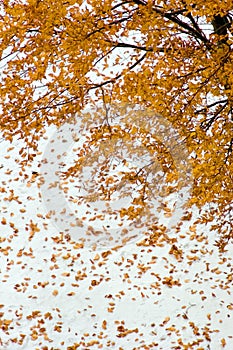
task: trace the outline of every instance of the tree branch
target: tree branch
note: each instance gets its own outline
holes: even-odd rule
[[[110,83],[114,83],[117,80],[122,77],[122,74],[119,74],[113,78],[99,84],[96,84],[89,88],[88,87],[88,91],[95,89],[99,87],[102,87]],[[128,68],[129,71],[133,69],[140,63],[143,61],[147,54],[148,53],[146,53],[141,56],[143,57],[141,57],[133,64],[129,67]]]
[[[201,127],[206,130],[208,130],[210,127],[214,122],[222,111],[227,107],[228,103],[227,101],[223,106],[220,107],[208,121],[204,126],[204,124],[202,121],[201,126]]]
[[[213,106],[223,103],[225,103],[229,100],[227,99],[222,99],[224,100],[217,101],[208,105],[207,105],[204,107],[196,111],[195,114],[197,114],[203,112],[208,108],[215,107]]]
[[[172,22],[175,23],[182,28],[188,31],[189,34],[204,43],[207,47],[209,50],[211,47],[211,45],[209,41],[202,31],[198,28],[192,27],[187,23],[181,20],[176,13],[177,12],[166,13],[162,8],[157,6],[153,6],[152,8],[154,12],[155,12],[163,17],[168,19]],[[133,2],[137,4],[137,5],[146,6],[147,4],[140,0],[134,0]]]

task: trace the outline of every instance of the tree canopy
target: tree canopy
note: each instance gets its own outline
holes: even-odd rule
[[[205,223],[216,219],[213,228],[219,231],[219,246],[222,250],[232,237],[233,167],[233,76],[232,1],[213,0],[197,1],[186,0],[156,1],[145,0],[125,1],[101,1],[45,0],[11,1],[7,0],[1,3],[0,28],[1,74],[1,93],[0,128],[5,138],[11,140],[15,137],[19,137],[25,141],[25,147],[21,153],[23,167],[36,153],[38,140],[42,137],[47,125],[53,124],[59,126],[71,119],[91,103],[102,102],[106,113],[104,128],[92,131],[94,141],[105,140],[111,136],[126,137],[121,128],[116,126],[112,129],[107,114],[109,105],[113,103],[139,105],[154,111],[168,121],[179,133],[186,144],[192,165],[193,186],[191,199],[189,205],[196,204],[200,209],[209,203],[209,209],[202,213],[199,222]],[[146,185],[145,177],[129,180],[142,182],[141,196],[137,205],[143,202],[143,196]],[[164,166],[170,162],[169,157],[161,145],[157,144],[163,157]],[[131,125],[128,129],[128,133],[135,137],[136,129]],[[74,167],[65,175],[70,176],[74,175]],[[137,215],[132,208],[131,215]],[[153,126],[153,117],[150,121]],[[109,193],[103,192],[108,197]]]

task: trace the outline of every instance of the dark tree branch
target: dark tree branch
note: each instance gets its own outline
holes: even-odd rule
[[[219,35],[226,36],[227,36],[228,32],[229,27],[230,29],[231,23],[231,19],[228,15],[222,16],[218,14],[219,15],[215,15],[213,20],[212,23],[212,24],[214,28],[214,33]]]
[[[131,20],[132,14],[128,15],[130,16],[124,17],[122,18],[117,20],[110,23],[106,23],[106,25],[99,28],[87,34],[88,35],[84,38],[87,39],[91,36],[97,33],[99,33],[103,31],[104,30],[106,30],[106,27],[110,27],[114,25],[122,23],[129,20],[130,18]]]
[[[154,6],[153,8],[154,12],[158,14],[176,24],[182,28],[188,31],[189,35],[190,35],[204,43],[207,47],[209,50],[211,47],[211,45],[209,41],[202,31],[201,31],[199,27],[198,29],[189,25],[189,24],[181,20],[176,13],[177,12],[165,12],[162,8],[158,6]],[[140,0],[134,0],[133,2],[138,5],[145,6],[148,4]]]
[[[96,84],[89,88],[88,87],[88,91],[95,89],[99,87],[102,87],[108,84],[113,83],[117,80],[122,77],[122,74],[119,74],[113,78],[99,84]],[[147,54],[146,52],[145,54],[141,56],[143,57],[141,57],[133,64],[129,67],[128,68],[129,72],[130,71],[136,67],[137,65],[143,61]]]
[[[202,34],[202,31],[198,25],[198,24],[195,20],[191,13],[189,13],[185,16],[187,16],[187,18],[189,18],[193,26],[198,32]]]
[[[228,99],[222,99],[224,100],[217,101],[213,103],[209,104],[202,108],[196,111],[195,114],[196,114],[206,111],[207,108],[210,108],[216,106],[216,105],[228,102]]]
[[[212,24],[214,28],[214,33],[221,37],[221,39],[219,41],[220,44],[227,44],[228,36],[228,29],[230,29],[232,21],[232,19],[230,15],[220,16],[222,15],[216,14],[213,19]]]
[[[232,153],[233,149],[233,138],[231,138],[228,149],[227,148],[227,153],[226,158],[224,162],[226,164],[229,158]]]
[[[111,8],[111,12],[112,11],[118,8],[127,4],[130,4],[132,2],[130,1],[124,1],[122,2],[117,4]]]
[[[125,43],[121,42],[112,42],[109,40],[105,40],[114,46],[114,48],[128,48],[137,49],[143,51],[149,52],[153,52],[153,49],[151,48],[147,48],[144,46],[140,46],[132,44]]]
[[[221,112],[227,107],[228,103],[228,100],[225,104],[220,107],[208,121],[206,124],[206,120],[204,124],[202,121],[201,126],[201,127],[206,130],[208,130],[214,122],[218,117]]]

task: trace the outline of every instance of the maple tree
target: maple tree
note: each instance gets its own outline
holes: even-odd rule
[[[128,103],[145,107],[156,112],[171,123],[185,141],[190,155],[194,180],[190,205],[194,204],[201,208],[209,202],[209,209],[204,212],[199,221],[204,223],[216,219],[213,228],[219,231],[219,246],[222,250],[232,237],[233,167],[232,163],[233,131],[232,106],[233,102],[232,35],[232,2],[219,0],[192,1],[188,0],[154,1],[147,0],[124,1],[64,1],[45,0],[7,1],[1,2],[0,28],[1,70],[1,95],[0,128],[4,137],[12,141],[14,136],[25,140],[25,147],[21,150],[22,166],[32,159],[36,153],[38,141],[43,135],[47,126],[52,124],[59,126],[70,120],[89,104],[102,101],[105,107],[104,126],[92,129],[92,137],[89,142],[101,143],[112,137],[127,138],[126,131],[119,126],[111,127],[108,117],[108,106],[114,101],[123,104]],[[138,215],[145,202],[144,197],[148,192],[147,174],[137,174],[123,174],[131,184],[141,183],[140,194],[134,206],[125,215]],[[161,162],[166,173],[168,183],[176,178],[171,159],[164,148],[158,142],[155,147],[162,158]],[[101,193],[106,200],[117,188],[114,180],[103,176],[103,180],[111,185],[109,190]],[[138,131],[132,125],[128,125],[128,134],[134,138]],[[74,176],[80,163],[67,171],[67,176]],[[96,118],[96,125],[100,126],[101,119],[95,114],[90,123]],[[144,147],[148,147],[144,131]],[[149,121],[153,124],[153,118]]]

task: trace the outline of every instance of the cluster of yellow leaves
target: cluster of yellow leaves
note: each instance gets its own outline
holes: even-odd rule
[[[222,235],[220,246],[223,250],[226,243],[232,236],[232,219],[233,183],[232,179],[233,169],[232,147],[233,143],[233,120],[232,116],[233,78],[232,26],[230,16],[232,9],[232,1],[211,0],[203,1],[180,0],[165,2],[162,7],[159,1],[137,1],[113,3],[109,0],[100,1],[93,0],[86,2],[45,0],[11,1],[7,0],[1,3],[0,34],[0,51],[2,63],[0,103],[1,101],[0,126],[2,134],[11,141],[14,136],[22,138],[31,151],[26,148],[21,152],[22,164],[33,159],[38,141],[44,132],[46,125],[54,124],[58,126],[71,119],[91,101],[90,93],[94,91],[92,98],[98,100],[104,99],[104,103],[115,101],[137,103],[151,108],[162,115],[174,125],[185,139],[189,151],[192,155],[194,183],[191,204],[202,206],[207,202],[216,204],[217,209],[205,216],[204,220],[210,220],[217,215],[220,219],[216,227]],[[96,140],[102,140],[102,133],[95,133]],[[138,131],[132,127],[130,132],[133,137]],[[163,155],[167,157],[165,149]]]

